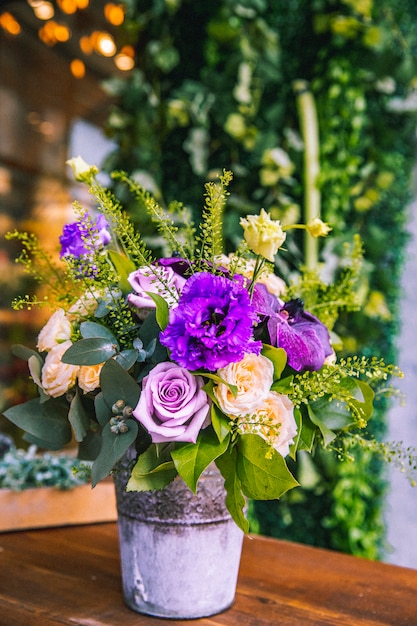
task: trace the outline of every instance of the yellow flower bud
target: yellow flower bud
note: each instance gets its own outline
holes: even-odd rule
[[[307,230],[312,237],[317,238],[323,236],[325,236],[332,230],[327,223],[323,222],[320,218],[314,218],[310,220],[306,226]]]
[[[249,247],[254,253],[263,257],[272,262],[274,261],[274,256],[285,241],[286,235],[283,231],[279,220],[271,220],[270,215],[262,208],[260,214],[256,216],[251,215],[240,219],[240,224],[244,230],[244,238]]]
[[[76,181],[81,182],[90,182],[91,178],[95,176],[99,171],[97,166],[88,164],[83,160],[81,156],[70,159],[66,163],[70,166],[73,171],[74,177]]]

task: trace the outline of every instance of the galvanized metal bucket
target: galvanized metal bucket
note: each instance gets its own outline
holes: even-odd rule
[[[214,463],[203,474],[199,482],[197,494],[193,494],[179,476],[163,490],[147,492],[126,492],[122,474],[116,474],[115,479],[118,514],[118,523],[123,587],[125,602],[130,608],[144,614],[166,618],[187,619],[209,616],[223,611],[230,607],[234,600],[241,553],[243,534],[233,521],[225,506],[224,480]]]

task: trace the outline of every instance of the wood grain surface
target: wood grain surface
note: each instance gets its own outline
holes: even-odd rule
[[[125,607],[122,597],[116,523],[5,533],[0,536],[0,626],[50,626],[54,625],[103,626],[170,626],[197,623],[201,626],[309,626],[313,625],[362,626],[417,626],[417,571],[376,562],[338,553],[257,536],[245,538],[235,606],[220,615],[191,621],[165,620],[140,615]]]

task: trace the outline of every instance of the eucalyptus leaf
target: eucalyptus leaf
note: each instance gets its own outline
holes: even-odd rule
[[[179,444],[171,453],[171,455],[178,473],[193,492],[196,493],[198,480],[202,473],[213,461],[224,453],[228,446],[230,437],[226,437],[220,442],[215,432],[210,426],[199,433],[196,443],[189,443]]]
[[[109,421],[113,414],[111,408],[105,401],[102,392],[99,392],[94,399],[94,404],[95,414],[98,422],[102,427]]]
[[[104,426],[101,437],[102,441],[100,451],[92,466],[92,483],[93,487],[101,480],[108,476],[116,464],[121,459],[128,449],[135,441],[138,430],[138,423],[134,420],[129,419],[125,422],[128,426],[128,431],[124,433],[120,433],[116,434],[111,431],[109,423]]]
[[[74,436],[77,442],[83,441],[86,436],[90,426],[90,419],[80,399],[79,391],[77,390],[71,402],[68,414],[68,418],[74,432]]]
[[[47,395],[43,388],[41,379],[42,373],[43,361],[38,354],[35,354],[30,356],[29,355],[28,364],[29,371],[34,382],[37,386],[41,401],[41,402],[45,402],[49,400],[50,396]]]
[[[42,359],[38,352],[21,344],[14,344],[11,348],[12,354],[24,360],[28,361],[31,356],[35,356],[38,359],[43,363]]]
[[[270,500],[278,498],[290,489],[299,485],[289,470],[283,457],[260,436],[252,434],[241,435],[237,444],[238,457],[237,462],[237,468],[238,476],[241,482],[243,493],[248,497],[257,500]]]
[[[177,475],[177,471],[172,460],[166,460],[158,454],[155,445],[151,445],[147,450],[140,455],[133,469],[126,488],[127,491],[145,491],[157,489],[161,489],[168,485]]]
[[[120,400],[124,400],[127,405],[135,408],[138,403],[140,395],[140,387],[132,377],[126,372],[122,366],[113,359],[105,363],[100,373],[100,384],[105,402],[111,408],[116,401]]]
[[[123,367],[123,369],[127,371],[131,369],[137,361],[139,353],[139,351],[135,349],[128,349],[120,352],[114,359]]]
[[[90,429],[87,433],[83,441],[79,443],[78,450],[78,458],[82,460],[89,461],[94,461],[97,457],[100,451],[101,443],[101,431],[97,426],[97,429],[92,430]]]
[[[106,327],[102,325],[95,322],[88,321],[81,323],[80,328],[81,334],[84,339],[91,338],[99,338],[106,339],[112,343],[118,345],[117,339],[111,331]]]
[[[117,352],[117,345],[107,339],[99,338],[86,338],[78,341],[68,348],[62,357],[62,362],[65,363],[75,365],[96,365],[104,362],[113,357]]]
[[[57,449],[62,447],[71,441],[72,435],[71,428],[67,417],[68,411],[68,404],[60,398],[50,398],[48,402],[42,403],[39,398],[36,398],[10,408],[3,412],[5,417],[28,434],[42,441],[45,448]]]

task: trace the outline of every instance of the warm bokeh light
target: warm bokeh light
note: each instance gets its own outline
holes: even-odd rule
[[[73,14],[77,11],[78,7],[78,5],[77,0],[57,0],[57,3],[59,7],[64,13],[69,14]]]
[[[75,78],[80,79],[84,77],[86,72],[85,65],[82,60],[78,59],[73,59],[70,64],[70,70],[72,74]]]
[[[54,9],[53,5],[49,2],[42,2],[32,7],[37,18],[41,20],[50,20],[54,15]]]
[[[89,55],[93,52],[94,48],[94,45],[92,41],[91,37],[87,36],[82,36],[79,41],[79,45],[81,50],[84,54]]]
[[[92,34],[92,38],[94,35],[94,46],[96,51],[103,56],[110,57],[114,55],[117,49],[113,38],[108,32],[96,32]]]
[[[21,31],[21,27],[17,20],[10,14],[10,13],[6,12],[0,15],[0,26],[8,33],[14,36],[19,35]]]
[[[122,71],[128,71],[132,69],[133,69],[134,65],[135,65],[134,60],[132,57],[121,53],[115,56],[114,62],[117,68]]]
[[[64,24],[60,24],[52,20],[50,20],[40,29],[38,33],[41,40],[47,45],[52,46],[59,42],[63,42],[68,41],[71,36],[71,32],[69,28]]]
[[[133,46],[129,45],[126,45],[121,48],[120,53],[129,57],[134,58],[135,54],[135,50]]]
[[[111,24],[116,26],[120,26],[124,21],[125,12],[124,14],[124,8],[121,4],[107,3],[104,8],[104,14],[107,21]]]

